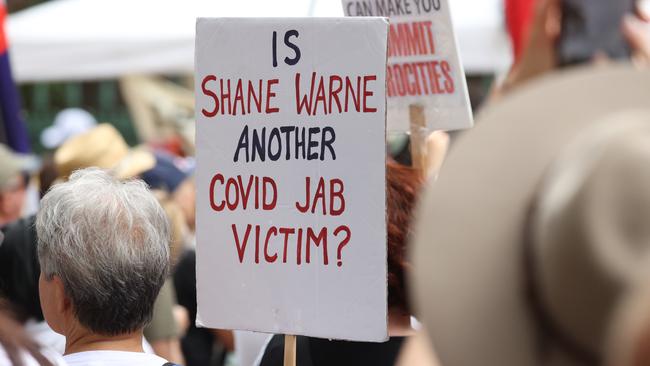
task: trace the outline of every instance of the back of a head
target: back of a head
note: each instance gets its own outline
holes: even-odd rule
[[[36,221],[38,237],[38,255],[44,277],[49,280],[56,276],[61,279],[66,295],[71,301],[75,316],[81,325],[94,333],[109,336],[132,332],[142,327],[150,320],[154,301],[169,271],[169,224],[162,208],[143,182],[138,180],[121,182],[99,169],[91,168],[74,172],[68,181],[53,186],[41,201],[41,208]]]
[[[614,67],[607,69],[581,69],[541,80],[485,110],[477,127],[456,142],[439,180],[429,186],[419,212],[414,250],[415,284],[419,318],[427,328],[442,364],[477,365],[545,365],[549,366],[626,365],[609,360],[625,358],[620,354],[630,352],[631,335],[613,349],[614,328],[625,312],[624,303],[640,283],[647,282],[647,261],[650,257],[650,233],[647,223],[650,212],[650,114],[647,108],[650,74],[623,67]],[[633,329],[644,337],[646,329]]]

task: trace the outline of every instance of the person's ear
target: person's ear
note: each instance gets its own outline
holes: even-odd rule
[[[72,310],[72,305],[70,300],[66,294],[62,279],[56,275],[51,278],[52,292],[52,301],[54,301],[54,306],[57,313],[62,314],[68,315]]]
[[[54,331],[60,334],[63,334],[66,319],[71,315],[67,314],[71,312],[71,301],[67,298],[61,278],[55,275],[48,279],[42,272],[39,278],[39,290],[41,307],[43,311],[43,314],[47,322]]]

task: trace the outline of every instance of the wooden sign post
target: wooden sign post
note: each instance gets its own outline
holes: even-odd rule
[[[438,131],[430,132],[426,126],[424,108],[419,105],[411,105],[409,114],[410,124],[410,149],[412,161],[412,166],[420,172],[424,178],[436,178],[441,168],[447,153],[449,145],[449,135],[443,131]]]
[[[296,357],[297,351],[296,340],[296,336],[292,335],[285,335],[284,354],[284,366],[296,366]]]
[[[419,170],[426,177],[428,173],[428,154],[427,138],[429,134],[425,118],[424,107],[420,105],[414,104],[409,106],[410,136],[410,145],[412,165],[415,169]]]

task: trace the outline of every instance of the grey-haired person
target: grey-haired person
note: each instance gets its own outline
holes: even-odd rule
[[[64,358],[69,365],[83,365],[104,366],[121,365],[162,366],[168,362],[163,358],[142,352],[142,329],[151,319],[154,302],[169,272],[169,248],[170,232],[169,223],[163,209],[144,183],[139,180],[119,181],[103,170],[90,168],[74,172],[68,181],[53,186],[43,198],[36,222],[38,238],[38,255],[41,266],[39,289],[44,316],[51,328],[66,337],[66,344]]]

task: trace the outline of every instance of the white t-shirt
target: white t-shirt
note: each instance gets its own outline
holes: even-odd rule
[[[56,352],[61,356],[65,351],[66,340],[65,336],[59,334],[53,331],[45,321],[38,321],[31,319],[25,323],[25,329],[26,333],[40,345]],[[152,347],[143,336],[143,349],[145,353],[153,354],[155,353]]]
[[[63,357],[68,366],[149,366],[164,366],[168,361],[158,356],[151,354],[136,352],[112,351],[87,351],[70,354]]]

